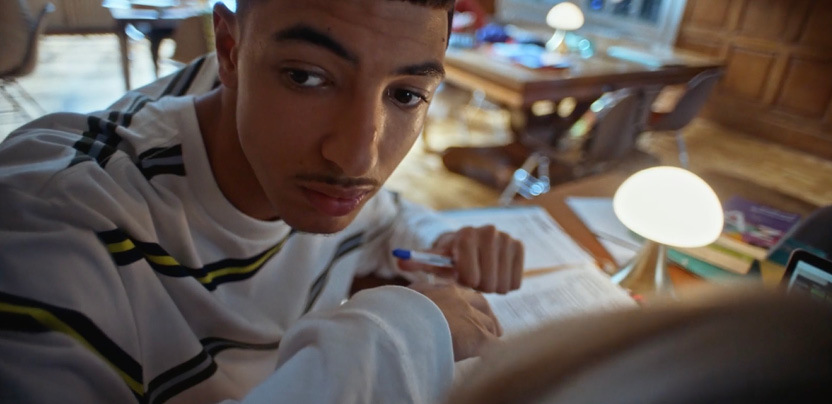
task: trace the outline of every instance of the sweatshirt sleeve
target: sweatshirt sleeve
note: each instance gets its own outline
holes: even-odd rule
[[[32,209],[1,222],[0,238],[5,248],[0,256],[0,321],[0,402],[55,402],[130,402],[148,395],[149,384],[155,377],[142,362],[140,335],[128,313],[134,313],[107,252],[92,234],[48,219],[41,220],[42,230],[37,236],[43,245],[47,236],[56,238],[49,245],[63,247],[42,255],[21,230],[39,219],[28,215],[49,210],[43,201],[30,198],[6,188],[0,206],[6,208],[24,203]],[[388,286],[358,293],[344,304],[331,310],[311,313],[297,320],[281,339],[275,371],[243,398],[244,403],[275,402],[304,403],[438,403],[451,386],[453,377],[452,346],[450,332],[441,312],[427,297],[407,288]],[[55,265],[32,265],[32,274],[24,272],[27,259],[62,259]],[[29,297],[12,295],[12,290],[35,290],[47,302],[35,302]],[[49,273],[52,280],[34,275]],[[83,273],[67,268],[88,268]],[[93,263],[110,263],[101,269]],[[182,334],[172,332],[171,341]]]
[[[60,402],[78,403],[115,402],[133,402],[145,392],[137,333],[131,307],[115,267],[106,250],[92,232],[49,219],[49,214],[56,209],[44,200],[32,197],[0,183],[0,212],[8,213],[0,222],[0,341],[0,402],[24,402],[37,403]]]
[[[243,403],[287,402],[330,403],[438,403],[450,388],[453,376],[452,347],[450,332],[441,312],[432,302],[417,292],[402,287],[387,286],[358,293],[346,303],[335,310],[313,313],[299,320],[283,338],[279,351],[279,362],[276,372],[244,398]]]

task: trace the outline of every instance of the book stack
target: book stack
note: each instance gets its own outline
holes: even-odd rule
[[[717,282],[739,280],[749,275],[755,267],[759,268],[760,263],[768,259],[771,253],[790,231],[799,223],[800,214],[785,211],[736,196],[727,201],[723,206],[725,219],[724,229],[718,240],[707,246],[696,248],[674,248],[668,251],[668,258],[680,266],[697,275]]]

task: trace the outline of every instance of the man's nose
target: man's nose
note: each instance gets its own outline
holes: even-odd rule
[[[376,95],[364,94],[364,96],[349,98],[343,105],[322,145],[322,154],[325,159],[339,167],[345,176],[355,177],[365,175],[376,165],[378,157],[378,144],[384,120],[384,112],[381,97]]]

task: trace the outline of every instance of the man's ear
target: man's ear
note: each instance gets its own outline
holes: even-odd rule
[[[213,9],[213,21],[215,36],[215,46],[219,67],[219,78],[224,86],[232,89],[236,89],[237,83],[237,61],[239,40],[240,36],[239,27],[236,14],[232,12],[221,2],[217,2]]]

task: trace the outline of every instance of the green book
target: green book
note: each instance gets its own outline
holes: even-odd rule
[[[752,270],[746,275],[744,275],[724,270],[712,264],[671,248],[668,248],[667,253],[668,259],[688,271],[707,280],[719,283],[726,283],[751,279],[754,279],[754,274],[759,273]]]

